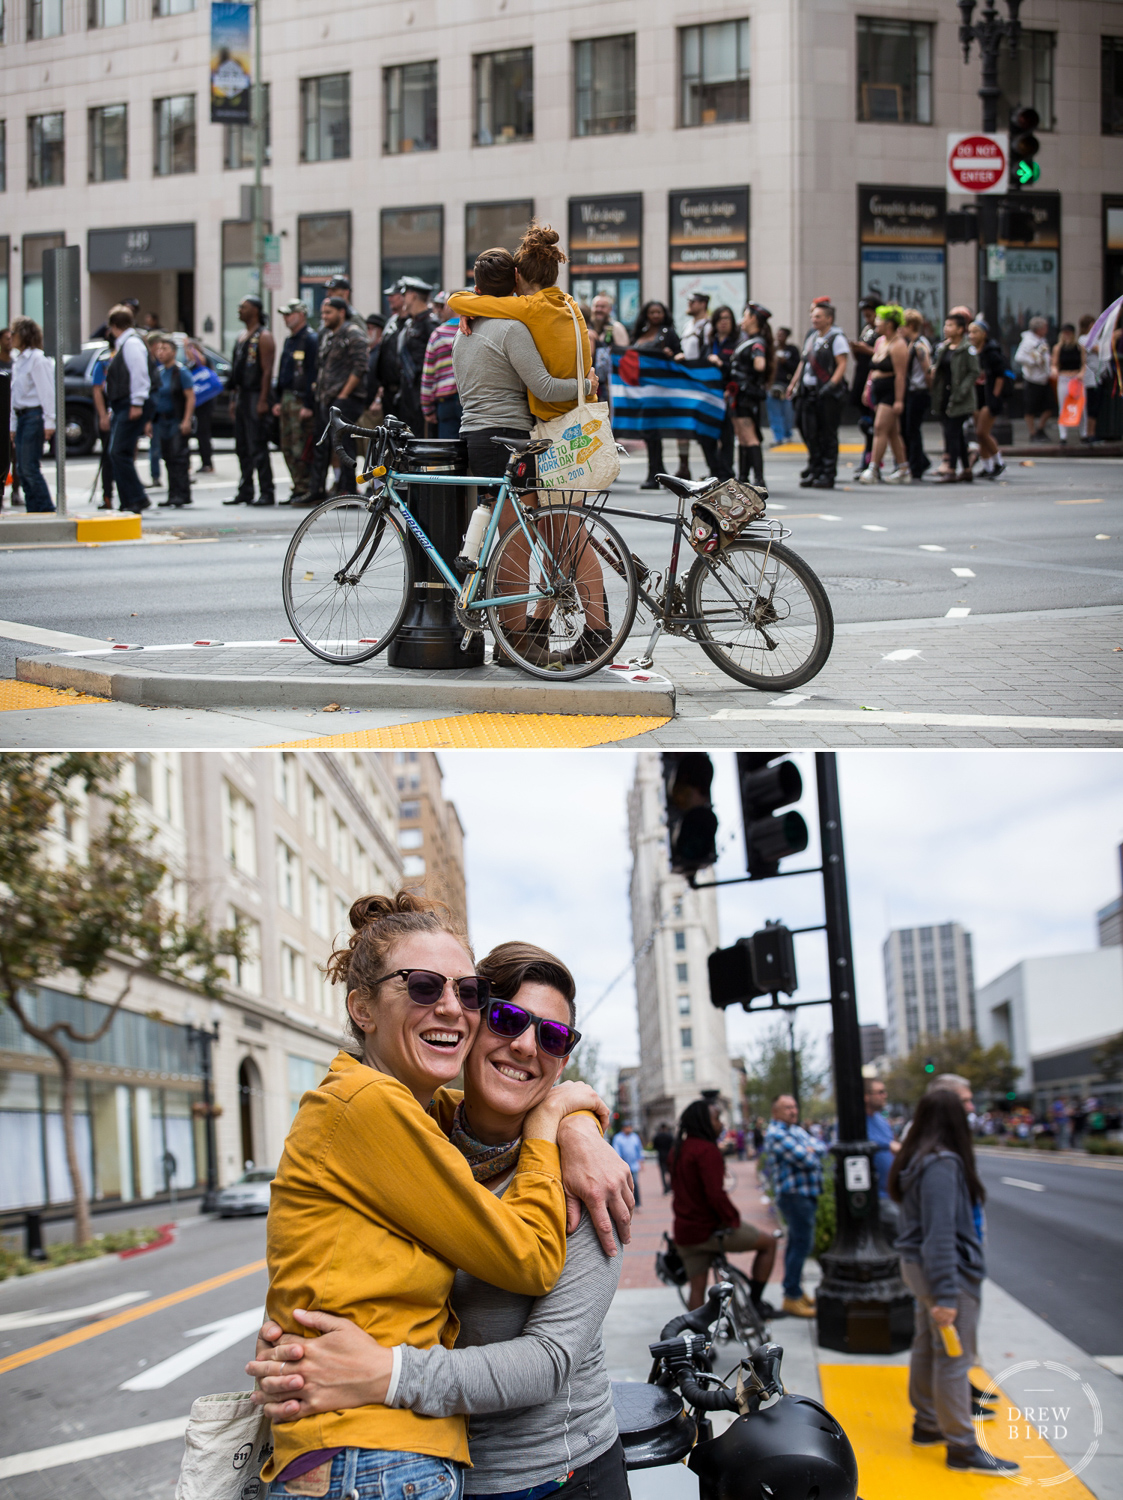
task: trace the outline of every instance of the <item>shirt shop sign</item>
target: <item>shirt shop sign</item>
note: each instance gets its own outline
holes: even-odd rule
[[[178,224],[120,229],[90,230],[88,236],[87,268],[90,274],[137,271],[193,270],[195,266],[195,224]]]
[[[642,194],[596,198],[571,199],[569,206],[569,251],[572,272],[589,271],[626,275],[639,273],[642,213]]]
[[[748,187],[671,193],[669,208],[670,265],[672,272],[711,270],[745,270],[747,266],[748,231]]]

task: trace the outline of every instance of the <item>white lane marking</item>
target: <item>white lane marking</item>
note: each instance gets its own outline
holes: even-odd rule
[[[971,612],[970,607],[952,607],[946,613],[945,618],[965,618],[969,616]]]
[[[977,576],[974,571],[968,568],[952,568],[951,570],[956,577],[965,578],[973,578]]]
[[[775,700],[770,700],[769,706],[774,707],[784,707],[797,704],[801,702],[809,701],[813,695],[802,695],[793,693],[779,698]]]
[[[106,640],[65,633],[10,621],[0,621],[0,638],[25,642],[52,647],[62,650],[73,651],[103,648],[107,645]]]
[[[919,550],[924,550],[932,552],[946,552],[946,548],[937,544],[919,544]]]
[[[16,1329],[44,1326],[107,1312],[148,1297],[150,1293],[145,1290],[117,1295],[82,1307],[52,1311],[36,1308],[14,1313],[0,1315],[0,1332]]]
[[[259,1307],[186,1331],[185,1338],[209,1333],[201,1342],[187,1348],[121,1384],[119,1390],[138,1391],[160,1389],[248,1336],[259,1328],[264,1318],[264,1307]]]
[[[0,1480],[62,1466],[86,1462],[99,1457],[182,1438],[189,1418],[183,1416],[0,1458]]]
[[[1096,1362],[1113,1374],[1123,1376],[1123,1356],[1095,1356]]]
[[[1004,1184],[1013,1186],[1036,1192],[1041,1192],[1046,1191],[1045,1185],[1021,1179],[1004,1176],[1000,1180]]]
[[[746,709],[722,709],[707,717],[712,721],[774,723],[797,720],[810,723],[869,724],[873,722],[902,726],[946,726],[973,729],[1004,728],[1023,730],[1044,730],[1123,733],[1123,719],[1068,718],[1064,717],[966,714],[923,712],[879,711],[874,719],[862,709],[811,709],[798,706],[790,710]]]
[[[872,532],[887,532],[888,528],[883,526],[871,524],[865,524],[860,528]]]
[[[902,648],[893,651],[887,654],[883,654],[882,659],[889,661],[902,661],[919,657],[923,654],[919,649],[911,648]]]

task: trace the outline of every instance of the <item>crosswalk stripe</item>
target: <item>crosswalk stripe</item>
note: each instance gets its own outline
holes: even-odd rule
[[[182,1438],[189,1418],[184,1416],[0,1458],[0,1480],[87,1461],[104,1456]]]

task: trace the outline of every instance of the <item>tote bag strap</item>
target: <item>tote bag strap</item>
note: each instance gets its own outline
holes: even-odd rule
[[[580,412],[587,406],[585,395],[585,383],[583,367],[583,349],[578,310],[568,297],[567,302],[574,324],[576,347],[577,408]]]

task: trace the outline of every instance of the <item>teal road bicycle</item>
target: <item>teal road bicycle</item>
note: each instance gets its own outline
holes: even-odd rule
[[[412,474],[395,467],[414,433],[393,416],[377,429],[350,426],[332,409],[329,432],[336,446],[346,436],[371,446],[357,483],[367,492],[331,498],[310,513],[293,535],[283,566],[283,597],[287,616],[298,639],[319,658],[337,664],[359,664],[384,651],[399,630],[417,583],[410,535],[455,597],[455,615],[467,639],[489,626],[502,651],[529,675],[553,680],[582,678],[611,663],[631,631],[638,598],[636,571],[625,541],[598,512],[606,493],[538,489],[533,459],[551,445],[548,441],[498,439],[511,453],[503,476],[497,479],[435,473]],[[413,484],[480,489],[481,499],[465,542],[474,555],[461,558],[462,578],[441,558],[398,487]]]

